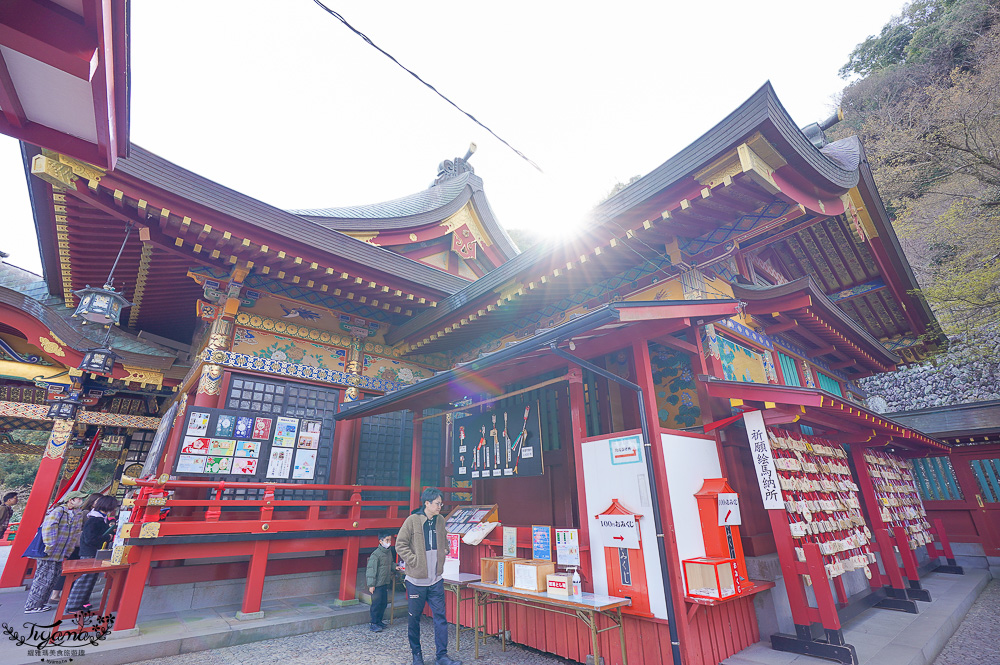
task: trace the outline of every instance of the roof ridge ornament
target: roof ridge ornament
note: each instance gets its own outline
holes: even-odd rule
[[[444,160],[439,164],[437,176],[432,185],[432,186],[440,184],[445,181],[459,176],[464,173],[475,173],[474,168],[467,162],[475,152],[477,148],[476,144],[473,142],[463,157],[457,157],[453,160]]]

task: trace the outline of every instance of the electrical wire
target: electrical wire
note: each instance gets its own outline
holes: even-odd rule
[[[416,73],[405,66],[389,53],[377,45],[366,35],[354,27],[339,13],[323,4],[320,0],[313,0],[318,6],[338,20],[367,43],[385,56],[428,88],[489,133],[540,172],[544,173],[542,169],[532,160],[501,137],[471,114],[460,107],[441,92],[434,86],[426,81]]]

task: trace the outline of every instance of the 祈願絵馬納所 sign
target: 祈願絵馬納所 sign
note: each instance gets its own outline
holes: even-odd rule
[[[743,414],[743,418],[746,428],[750,450],[759,485],[761,495],[765,509],[785,509],[768,437],[761,411],[749,411]]]

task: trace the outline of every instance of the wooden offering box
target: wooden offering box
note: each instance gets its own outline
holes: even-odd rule
[[[497,584],[501,586],[512,586],[514,577],[513,563],[523,561],[522,559],[513,557],[482,557],[481,564],[480,574],[482,582]]]
[[[685,577],[686,595],[693,598],[721,599],[740,594],[742,590],[740,584],[736,560],[731,558],[703,557],[682,560]]]
[[[537,592],[547,592],[547,576],[555,572],[555,563],[548,560],[524,560],[514,563],[513,586],[520,589]]]

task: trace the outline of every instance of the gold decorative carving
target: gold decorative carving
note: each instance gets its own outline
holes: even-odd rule
[[[43,155],[54,159],[58,159],[59,162],[71,168],[72,172],[77,176],[86,180],[91,183],[98,183],[105,174],[106,176],[106,171],[88,163],[67,156],[43,149]]]
[[[375,241],[379,234],[378,232],[374,233],[359,232],[353,231],[342,231],[342,233],[360,241],[379,246]]]
[[[160,523],[156,522],[150,522],[142,524],[138,537],[141,538],[155,538],[159,536]]]
[[[131,534],[134,524],[132,523],[126,523],[122,525],[121,532],[121,538],[130,538]]]
[[[153,506],[155,505],[158,506],[166,505],[166,497],[150,497],[148,500],[148,505]]]
[[[701,171],[694,175],[700,184],[710,187],[714,187],[722,183],[728,178],[731,178],[743,172],[738,156],[730,153],[711,164]]]
[[[772,194],[776,194],[780,192],[780,188],[774,180],[772,174],[774,169],[766,162],[746,144],[741,144],[737,149],[743,172],[765,190]]]
[[[44,457],[54,459],[59,459],[64,457],[68,441],[72,433],[74,422],[70,420],[55,420],[53,425],[49,440],[44,453]]]
[[[31,166],[31,174],[56,187],[62,187],[75,188],[74,181],[77,177],[73,172],[72,168],[56,160],[44,155],[37,155],[32,159]]]
[[[208,364],[203,366],[197,391],[199,394],[216,395],[220,393],[222,378],[222,368],[218,365],[212,364]]]
[[[139,383],[145,385],[152,385],[158,388],[162,388],[164,377],[162,373],[152,370],[138,368],[123,365],[123,369],[127,372],[127,376],[122,379],[126,382]]]
[[[464,225],[469,229],[477,243],[484,247],[493,245],[489,237],[470,204],[468,203],[451,216],[440,223],[450,234]]]
[[[409,239],[414,242],[416,242],[418,239],[417,235],[414,233],[410,233],[409,235]]]
[[[52,356],[65,357],[65,353],[59,343],[44,336],[39,336],[39,346],[44,352]],[[49,331],[50,335],[58,341],[57,337]]]

